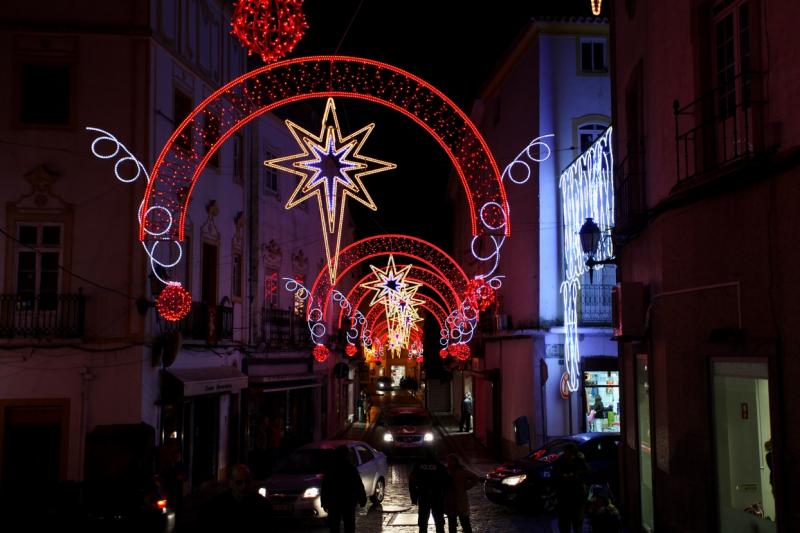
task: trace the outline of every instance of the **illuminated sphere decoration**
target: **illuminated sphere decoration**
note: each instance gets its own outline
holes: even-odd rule
[[[448,349],[446,348],[442,348],[441,350],[440,348],[439,354],[442,359],[444,359],[448,357]]]
[[[481,312],[485,311],[495,300],[495,290],[491,287],[487,281],[481,278],[475,278],[469,281],[469,298],[474,301],[476,305]]]
[[[156,306],[159,313],[165,320],[172,321],[178,321],[185,317],[191,309],[192,300],[191,293],[183,287],[177,282],[169,282],[161,292],[156,301]]]
[[[350,343],[348,343],[345,349],[345,352],[348,357],[352,357],[356,354],[358,349],[357,348],[354,344]]]
[[[326,346],[322,344],[317,344],[314,348],[312,353],[315,360],[320,363],[324,362],[328,359],[330,352]]]
[[[471,353],[468,345],[464,343],[458,343],[451,345],[449,350],[450,354],[461,361],[466,361],[470,357]]]
[[[238,0],[232,19],[232,33],[239,39],[250,55],[254,53],[260,55],[264,63],[270,63],[278,60],[290,53],[302,37],[308,26],[302,7],[303,0]]]

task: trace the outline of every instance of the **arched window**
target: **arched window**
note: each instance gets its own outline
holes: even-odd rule
[[[577,130],[579,153],[585,152],[607,127],[607,125],[602,123],[587,123],[579,126]]]

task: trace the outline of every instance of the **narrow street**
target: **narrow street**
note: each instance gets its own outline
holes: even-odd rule
[[[408,487],[408,476],[414,461],[413,457],[394,458],[389,456],[385,499],[381,505],[369,505],[357,511],[357,531],[370,532],[389,531],[399,533],[417,533],[417,507],[411,504]],[[470,516],[474,531],[511,532],[523,531],[535,533],[557,531],[557,524],[551,516],[528,514],[524,510],[505,507],[491,503],[485,497],[482,484],[478,484],[469,491],[471,510]],[[471,434],[459,433],[456,420],[450,416],[437,418],[436,452],[442,461],[448,453],[457,453],[465,464],[478,475],[483,476],[496,466]],[[393,406],[421,403],[404,391],[394,391],[385,395],[373,397],[373,403],[385,411]],[[286,521],[277,525],[277,531],[293,532],[298,531],[327,531],[327,527],[320,523]],[[363,439],[380,450],[380,445],[374,437],[373,428],[357,422],[343,438]],[[434,520],[429,518],[428,532],[435,532]]]

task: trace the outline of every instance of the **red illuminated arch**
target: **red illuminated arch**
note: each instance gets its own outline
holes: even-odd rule
[[[370,237],[355,242],[344,248],[339,254],[339,268],[336,283],[332,285],[327,269],[323,269],[318,275],[310,291],[310,298],[313,303],[307,310],[307,318],[313,309],[318,308],[325,312],[328,308],[333,289],[353,267],[372,258],[391,254],[410,258],[421,262],[430,268],[441,278],[449,282],[455,294],[465,294],[470,280],[461,268],[451,257],[438,247],[422,239],[405,235],[387,234]]]
[[[386,106],[403,114],[421,126],[439,143],[451,160],[464,186],[470,211],[473,236],[495,233],[501,229],[505,235],[510,235],[509,210],[501,175],[487,144],[467,115],[440,91],[417,76],[382,62],[343,56],[314,56],[277,62],[254,70],[229,82],[206,98],[176,129],[163,148],[153,167],[143,202],[139,239],[183,240],[184,224],[192,192],[206,164],[227,138],[252,120],[280,106],[306,99],[326,97],[345,97],[365,100]],[[217,139],[203,139],[207,119],[218,125]]]

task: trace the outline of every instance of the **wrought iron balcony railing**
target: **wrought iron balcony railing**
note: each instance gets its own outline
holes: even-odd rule
[[[85,298],[80,291],[76,294],[0,294],[0,336],[7,338],[21,337],[80,338],[84,336],[85,318]]]
[[[610,326],[612,323],[612,289],[615,285],[603,284],[586,284],[581,286],[580,291],[579,325],[593,326]]]
[[[615,168],[616,179],[615,202],[616,220],[614,232],[617,237],[624,236],[635,232],[642,227],[646,220],[645,173],[644,144],[640,138],[634,147],[629,146],[627,154]]]
[[[297,316],[293,310],[288,310],[268,308],[262,308],[262,333],[264,342],[271,348],[288,349],[303,349],[311,347],[311,341],[306,320],[303,316]]]
[[[203,302],[193,302],[190,312],[182,319],[178,321],[165,321],[164,329],[168,331],[178,331],[187,338],[211,340],[229,340],[233,338],[233,307],[220,305],[212,306]]]
[[[673,103],[675,126],[677,177],[679,183],[698,176],[719,170],[734,162],[744,160],[763,151],[763,116],[764,102],[761,98],[761,73],[745,72],[721,83],[716,88],[682,107],[677,99]]]

